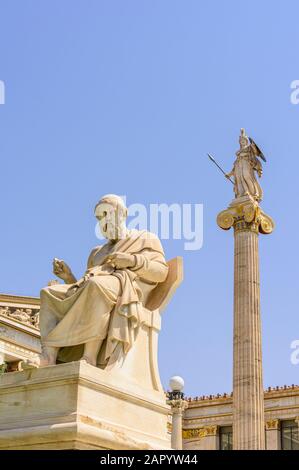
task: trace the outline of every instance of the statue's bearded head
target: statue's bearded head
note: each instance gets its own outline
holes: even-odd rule
[[[242,127],[241,132],[239,139],[240,147],[242,149],[246,148],[249,144],[249,140],[246,134],[245,129],[243,129]]]
[[[99,222],[100,228],[103,236],[109,240],[114,241],[124,238],[127,232],[125,222],[127,215],[127,209],[121,197],[113,194],[109,194],[102,197],[95,207],[95,215]]]

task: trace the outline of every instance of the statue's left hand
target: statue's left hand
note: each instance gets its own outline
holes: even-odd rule
[[[106,263],[117,269],[122,269],[127,268],[134,267],[136,262],[134,255],[132,255],[120,252],[116,252],[107,256],[107,258],[104,263]]]

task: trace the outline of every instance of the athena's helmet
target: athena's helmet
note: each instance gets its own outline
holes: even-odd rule
[[[247,136],[244,128],[241,128],[241,131],[239,140],[240,146],[242,142],[244,147],[245,146],[246,146],[250,144],[250,142],[248,136]]]

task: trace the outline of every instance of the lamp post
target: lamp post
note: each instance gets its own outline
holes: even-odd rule
[[[174,376],[170,379],[169,386],[171,390],[167,395],[167,404],[171,405],[172,417],[171,445],[172,449],[178,450],[182,450],[182,419],[183,411],[188,407],[187,403],[184,399],[184,395],[183,391],[184,387],[184,380],[178,376]]]

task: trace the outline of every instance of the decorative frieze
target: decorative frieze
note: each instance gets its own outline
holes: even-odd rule
[[[182,431],[183,439],[200,439],[207,436],[207,435],[206,431],[204,427],[201,428],[185,429]]]
[[[33,327],[37,329],[39,328],[39,308],[33,308],[13,307],[5,305],[0,305],[0,316],[8,318],[29,326]]]
[[[218,431],[218,426],[216,425],[212,425],[210,426],[206,426],[198,428],[188,429],[184,429],[182,432],[183,436],[183,439],[201,439],[208,436],[216,436]]]

